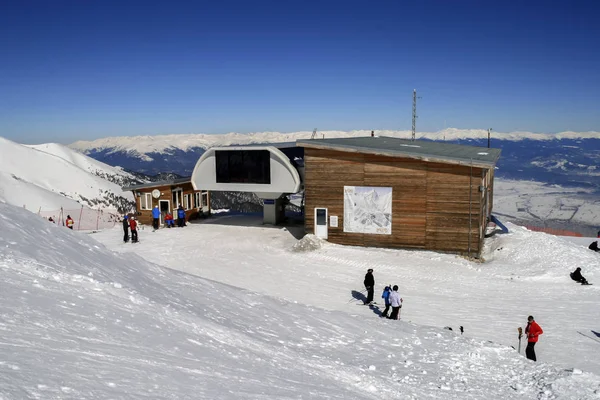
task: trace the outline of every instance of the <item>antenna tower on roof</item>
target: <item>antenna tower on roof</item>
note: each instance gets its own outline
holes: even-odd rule
[[[417,98],[421,98],[422,97],[417,97],[417,93],[416,89],[414,89],[413,94],[413,98],[412,119],[412,138],[413,142],[415,140],[416,130],[416,120],[417,116],[416,114]]]

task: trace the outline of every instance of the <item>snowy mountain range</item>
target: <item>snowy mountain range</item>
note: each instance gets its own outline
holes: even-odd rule
[[[140,180],[120,167],[111,167],[60,144],[24,145],[0,138],[0,200],[35,212],[42,211],[53,211],[61,209],[97,208],[110,209],[117,211],[130,210],[134,198],[131,193],[122,191],[120,187]]]
[[[502,148],[502,155],[498,164],[497,177],[518,180],[530,180],[572,186],[590,187],[600,193],[600,132],[565,132],[554,134],[519,132],[505,133],[491,132],[491,147]],[[118,165],[129,170],[150,174],[168,171],[189,176],[199,158],[207,148],[215,146],[225,146],[235,144],[250,144],[282,142],[293,142],[298,139],[306,139],[312,137],[312,131],[290,133],[268,132],[245,134],[234,133],[219,135],[194,134],[123,137],[112,137],[89,141],[80,141],[73,143],[69,147],[110,165]],[[437,132],[417,134],[418,139],[443,141],[487,147],[487,130],[463,130],[450,128]],[[370,131],[359,130],[355,131],[330,131],[318,132],[317,137],[336,138],[362,136],[370,136]],[[375,131],[375,135],[405,138],[411,138],[410,131],[387,131]]]

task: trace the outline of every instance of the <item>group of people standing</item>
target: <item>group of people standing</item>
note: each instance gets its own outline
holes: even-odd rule
[[[398,320],[400,315],[403,299],[398,292],[398,285],[388,285],[383,289],[382,297],[385,302],[385,308],[381,315],[382,318],[386,318],[394,320]],[[543,334],[543,330],[535,320],[533,316],[529,316],[527,325],[525,331],[528,343],[526,349],[526,357],[531,360],[536,361],[535,346],[539,339],[539,335]],[[368,305],[376,304],[373,302],[375,282],[373,274],[373,269],[368,269],[363,282],[367,292],[367,297],[363,304]],[[389,309],[392,308],[391,314],[388,316]]]
[[[177,223],[178,227],[182,227],[186,226],[186,214],[184,209],[182,205],[179,205],[177,209]],[[153,229],[157,230],[159,229],[161,213],[157,205],[152,209],[153,225]],[[174,227],[175,225],[174,219],[172,214],[166,211],[164,218],[165,223],[168,228]]]
[[[126,244],[129,240],[129,230],[131,230],[131,239],[132,243],[137,243],[138,241],[137,222],[135,216],[128,217],[128,215],[124,215],[122,223],[123,225],[124,235],[123,239]]]
[[[396,320],[400,319],[400,309],[401,309],[403,300],[398,292],[398,285],[393,286],[389,285],[384,288],[382,295],[385,303],[385,308],[381,315],[382,318],[386,318]],[[367,292],[367,298],[364,302],[365,305],[373,305],[374,290],[375,284],[373,273],[373,269],[368,269],[363,282]],[[388,317],[388,315],[391,306],[392,312]]]

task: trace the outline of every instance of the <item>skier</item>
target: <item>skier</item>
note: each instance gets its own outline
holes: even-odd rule
[[[388,312],[390,308],[390,303],[389,299],[391,288],[389,285],[385,287],[381,297],[384,299],[385,307],[384,311],[381,315],[382,318],[388,318]]]
[[[178,226],[180,227],[184,227],[185,225],[185,220],[186,216],[185,211],[182,206],[180,204],[177,210],[178,222]]]
[[[400,296],[398,292],[398,287],[399,286],[395,285],[393,287],[393,291],[390,293],[389,298],[392,309],[392,312],[389,318],[390,319],[394,320],[398,320],[399,318],[399,313],[402,306],[403,299]]]
[[[370,304],[373,302],[374,292],[374,286],[375,284],[373,274],[373,269],[368,269],[367,273],[365,276],[364,281],[364,285],[367,290],[368,295],[366,301],[363,303],[366,305]]]
[[[132,216],[130,222],[131,235],[132,243],[136,243],[138,242],[138,238],[137,225],[136,218]]]
[[[48,220],[50,222],[55,223],[54,219],[51,217],[49,217]]]
[[[165,215],[165,222],[168,228],[174,227],[174,222],[172,214],[167,212]]]
[[[153,221],[153,226],[154,230],[158,230],[159,228],[160,211],[158,207],[158,205],[155,205],[152,211]]]
[[[600,252],[600,249],[598,245],[598,241],[595,241],[591,243],[588,248],[596,252]]]
[[[587,280],[582,276],[580,267],[578,267],[574,272],[570,273],[570,275],[571,279],[584,285],[588,285],[589,284]]]
[[[122,222],[124,233],[123,239],[125,243],[129,241],[129,227],[128,216],[126,215],[124,215]]]
[[[67,215],[67,218],[65,222],[67,227],[70,229],[73,229],[74,222],[70,215]]]
[[[528,342],[526,349],[526,358],[534,361],[538,361],[537,360],[535,352],[534,347],[538,340],[539,335],[543,334],[543,330],[535,321],[533,316],[528,316],[528,323],[525,332],[527,334]]]

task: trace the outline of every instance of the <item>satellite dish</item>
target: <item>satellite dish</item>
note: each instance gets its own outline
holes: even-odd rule
[[[152,194],[153,198],[154,198],[158,199],[160,196],[160,191],[158,189],[154,189],[152,192]]]

